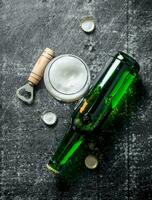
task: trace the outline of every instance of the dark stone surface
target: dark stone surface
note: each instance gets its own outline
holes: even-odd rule
[[[137,200],[152,200],[152,77],[152,69],[151,65],[152,57],[152,0],[146,0],[75,0],[77,1],[68,0],[0,0],[0,92],[0,129],[1,157],[0,181],[1,191],[1,199],[6,200],[12,199],[17,200],[23,199],[28,200],[51,200],[60,199],[87,200],[91,199],[96,200]],[[86,61],[90,68],[92,76],[92,82],[96,76],[104,67],[105,63],[108,59],[108,54],[112,55],[120,49],[132,55],[137,59],[141,66],[140,74],[146,91],[137,107],[136,111],[132,111],[129,115],[129,120],[125,125],[120,132],[116,133],[114,140],[109,150],[105,152],[103,162],[95,172],[88,172],[81,176],[77,182],[74,182],[68,190],[63,192],[56,186],[56,179],[46,170],[45,166],[51,156],[62,138],[69,125],[70,116],[74,105],[57,102],[46,90],[42,81],[37,89],[34,105],[28,106],[18,100],[15,95],[16,89],[23,85],[37,57],[45,47],[49,47],[55,50],[56,55],[70,53],[79,56]],[[93,34],[87,35],[80,29],[79,24],[80,19],[87,15],[92,15],[96,21],[96,29]],[[41,113],[46,109],[50,109],[56,113],[59,117],[58,124],[52,128],[47,127],[41,122],[40,117]]]

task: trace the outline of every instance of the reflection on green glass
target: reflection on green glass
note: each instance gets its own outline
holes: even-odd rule
[[[112,108],[115,108],[118,104],[119,102],[126,92],[128,88],[134,80],[137,77],[134,75],[129,74],[129,72],[125,72],[118,82],[113,92],[112,91],[112,96],[114,96],[112,102]],[[123,84],[123,88],[122,86]]]
[[[75,143],[70,149],[63,159],[61,160],[60,165],[64,165],[73,154],[81,144],[82,144],[83,140],[81,137],[79,140],[75,142]]]

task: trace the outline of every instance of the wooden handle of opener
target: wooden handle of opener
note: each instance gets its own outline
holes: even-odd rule
[[[33,69],[28,78],[28,82],[29,80],[30,84],[35,85],[37,85],[40,81],[42,79],[45,68],[49,62],[53,59],[55,55],[54,56],[54,51],[48,48],[46,48],[40,56],[37,61],[36,64],[35,64]]]

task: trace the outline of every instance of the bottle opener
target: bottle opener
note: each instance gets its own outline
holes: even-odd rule
[[[34,86],[38,85],[38,84],[40,81],[42,79],[45,68],[50,61],[54,58],[54,51],[48,48],[46,48],[40,56],[37,61],[33,68],[33,69],[28,78],[28,83],[18,89],[16,92],[17,97],[28,104],[31,104],[33,101],[34,96],[33,94],[34,90]]]

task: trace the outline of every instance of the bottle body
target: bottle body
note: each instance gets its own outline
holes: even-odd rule
[[[52,158],[50,159],[48,165],[47,163],[47,167],[48,169],[56,174],[57,174],[61,171],[60,170],[68,161],[73,155],[78,148],[82,145],[84,141],[84,137],[78,133],[76,132],[71,128],[69,130],[64,137],[61,143],[57,149],[57,150]]]
[[[99,77],[99,78],[96,83],[92,87],[87,95],[84,99],[79,108],[75,109],[74,123],[78,129],[84,132],[91,132],[108,117],[108,116],[118,105],[129,87],[132,83],[132,82],[136,80],[138,74],[139,68],[139,66],[136,61],[126,54],[122,52],[121,52],[116,55],[108,65],[103,73]]]
[[[76,107],[72,117],[71,127],[61,143],[58,148],[55,154],[49,162],[48,164],[48,168],[56,173],[59,173],[63,166],[68,163],[68,162],[75,152],[84,142],[88,134],[92,134],[95,129],[101,124],[106,121],[111,112],[116,108],[123,98],[128,89],[132,82],[136,80],[139,69],[138,63],[132,58],[123,52],[119,52],[119,53],[115,55],[111,61],[107,66],[102,74],[100,74],[99,78],[86,95]]]

